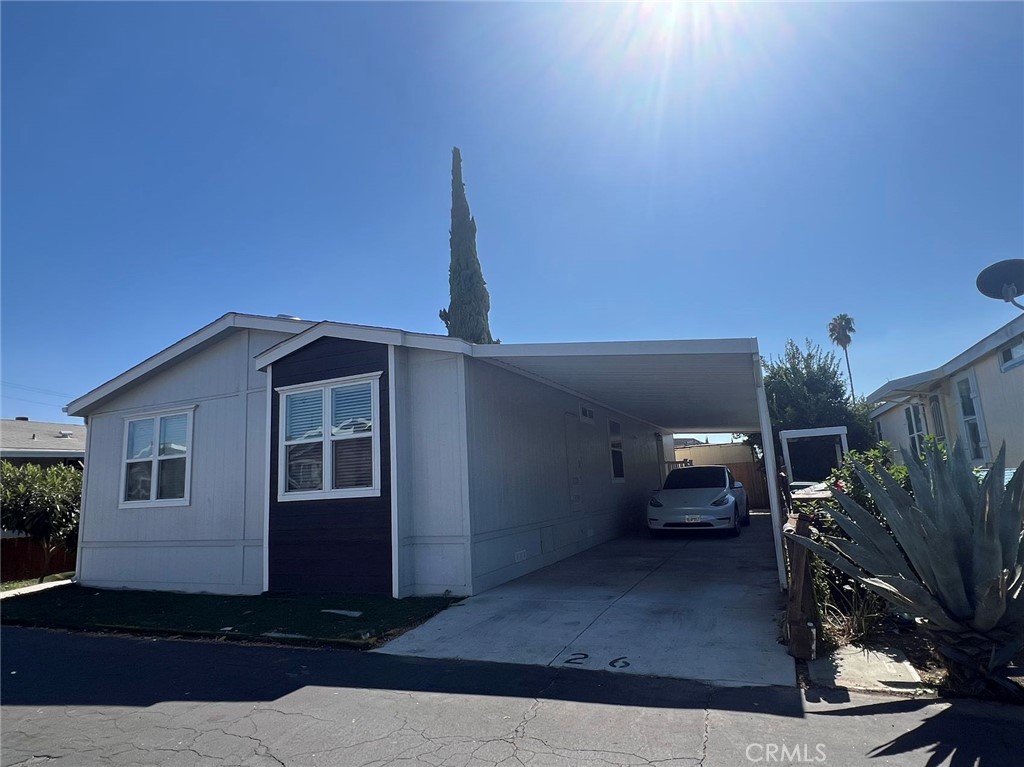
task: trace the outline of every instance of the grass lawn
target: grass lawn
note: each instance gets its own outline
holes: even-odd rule
[[[228,596],[147,591],[107,590],[68,585],[4,600],[0,605],[0,619],[4,624],[87,630],[118,630],[147,634],[219,637],[254,640],[343,645],[353,647],[371,647],[390,635],[419,624],[457,600],[440,597],[395,599],[380,595],[290,595]],[[361,614],[355,617],[327,611],[342,610]]]
[[[0,582],[0,592],[12,590],[39,584],[39,577],[29,579]],[[75,575],[74,571],[67,572],[48,575],[43,580],[44,583],[70,579]]]

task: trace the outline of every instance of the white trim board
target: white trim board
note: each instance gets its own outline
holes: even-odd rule
[[[94,406],[128,386],[152,375],[168,364],[196,353],[235,329],[249,329],[296,333],[313,325],[312,322],[292,319],[267,317],[234,313],[227,313],[218,319],[82,396],[72,401],[62,409],[69,415],[83,416]]]
[[[891,380],[867,396],[867,402],[876,403],[890,399],[894,395],[923,392],[926,385],[931,384],[960,372],[988,354],[998,350],[1004,345],[1018,336],[1024,334],[1024,313],[935,369]]]

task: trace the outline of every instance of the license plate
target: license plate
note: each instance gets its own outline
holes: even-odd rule
[[[701,515],[684,515],[684,523],[697,523],[701,522]]]

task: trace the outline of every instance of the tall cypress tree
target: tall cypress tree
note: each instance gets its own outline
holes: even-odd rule
[[[475,220],[471,215],[462,177],[462,164],[460,150],[455,146],[452,161],[452,196],[450,242],[451,259],[449,272],[450,294],[450,304],[447,310],[440,310],[439,315],[451,337],[457,337],[472,343],[494,343],[489,326],[488,315],[490,307],[489,293],[486,287],[477,253]]]

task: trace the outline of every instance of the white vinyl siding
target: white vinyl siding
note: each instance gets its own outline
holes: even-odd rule
[[[120,498],[119,507],[124,508],[159,506],[188,506],[190,497],[192,422],[192,409],[173,412],[157,413],[125,419],[121,467]]]
[[[281,398],[278,500],[284,501],[301,499],[342,498],[380,496],[380,470],[379,373],[363,375],[278,389]]]

